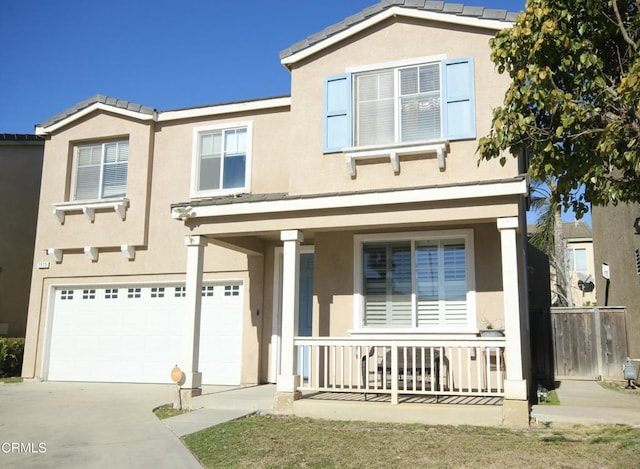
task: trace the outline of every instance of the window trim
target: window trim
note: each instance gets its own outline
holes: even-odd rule
[[[386,233],[359,235],[354,235],[354,285],[353,304],[354,308],[353,327],[349,332],[355,334],[426,334],[459,333],[478,334],[477,324],[474,237],[474,229],[462,229],[412,232]],[[423,328],[415,327],[408,328],[388,327],[364,327],[364,281],[362,268],[363,256],[363,243],[370,242],[419,241],[449,238],[463,238],[465,243],[465,255],[467,266],[467,323],[465,327],[428,327]],[[415,289],[412,293],[412,303],[415,304],[416,295]]]
[[[253,121],[241,121],[197,127],[193,128],[192,149],[191,182],[190,198],[201,198],[215,196],[230,195],[251,192],[252,134]],[[199,191],[198,186],[200,166],[199,151],[199,137],[201,133],[213,131],[223,131],[238,128],[247,128],[247,145],[245,159],[245,182],[243,187],[227,189],[219,189]]]
[[[68,196],[70,204],[87,205],[98,202],[122,201],[126,199],[128,190],[129,156],[131,145],[129,136],[123,136],[92,141],[73,142],[73,156],[72,163],[71,186]],[[127,141],[127,179],[125,182],[125,194],[112,197],[100,197],[92,199],[76,199],[76,195],[79,157],[79,148],[85,146],[93,146],[102,145],[100,172],[99,186],[98,190],[99,194],[103,191],[105,162],[105,145],[115,143],[121,143]]]

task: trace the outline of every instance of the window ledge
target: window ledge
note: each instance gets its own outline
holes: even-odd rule
[[[129,206],[129,199],[125,198],[117,198],[115,199],[106,199],[90,201],[73,201],[54,204],[53,214],[62,225],[64,223],[66,214],[68,212],[83,212],[92,223],[95,219],[95,210],[100,209],[111,209],[124,221],[126,214],[126,210]]]
[[[385,157],[389,157],[391,162],[394,173],[399,173],[400,169],[399,160],[399,155],[408,155],[424,153],[437,153],[438,166],[441,171],[445,169],[445,154],[449,141],[439,141],[426,144],[399,145],[374,147],[348,148],[343,150],[346,154],[346,161],[349,173],[352,177],[356,177],[356,161],[360,159],[369,159]]]

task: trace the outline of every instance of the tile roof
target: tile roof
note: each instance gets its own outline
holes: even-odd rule
[[[40,143],[44,144],[44,140],[42,137],[32,134],[27,134],[5,133],[0,133],[0,144],[25,143],[23,142],[36,143]]]
[[[330,26],[319,32],[315,33],[285,49],[280,52],[280,59],[284,59],[332,36],[389,8],[400,7],[454,15],[481,19],[514,22],[520,12],[510,12],[504,9],[491,9],[474,6],[467,6],[457,3],[449,3],[441,1],[419,0],[383,0],[337,23]]]
[[[563,223],[563,237],[565,240],[578,239],[591,239],[593,236],[591,227],[585,222],[576,221],[574,222],[567,222]],[[527,226],[528,235],[537,232],[537,225],[531,224]]]
[[[80,111],[89,107],[96,103],[100,103],[113,106],[135,112],[152,115],[156,112],[156,110],[139,104],[132,103],[127,101],[98,94],[97,94],[55,115],[39,125],[44,128],[53,125],[75,114]]]

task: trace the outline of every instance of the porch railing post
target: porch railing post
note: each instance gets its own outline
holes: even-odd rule
[[[391,344],[391,403],[395,405],[399,404],[398,393],[398,345],[396,341]]]

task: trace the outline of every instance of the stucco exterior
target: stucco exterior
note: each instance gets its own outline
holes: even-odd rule
[[[594,253],[596,270],[596,286],[598,306],[626,306],[627,343],[628,353],[633,358],[640,358],[640,344],[636,339],[640,330],[640,267],[638,263],[640,248],[640,236],[636,227],[640,216],[640,204],[625,204],[621,203],[615,206],[592,207],[593,236]],[[609,282],[603,277],[602,264],[607,264],[609,268],[610,278]]]
[[[129,284],[149,282],[186,282],[188,308],[184,317],[195,319],[195,329],[182,331],[186,335],[198,333],[198,282],[210,280],[240,280],[244,287],[241,384],[276,381],[282,402],[297,395],[293,353],[297,311],[299,252],[313,252],[312,336],[354,338],[373,335],[387,341],[399,336],[392,330],[365,329],[360,312],[363,239],[425,239],[433,235],[463,239],[468,268],[464,329],[404,330],[401,336],[472,340],[487,323],[506,330],[507,377],[505,396],[525,403],[527,396],[527,355],[524,262],[524,197],[528,191],[526,177],[519,173],[517,162],[477,164],[477,138],[489,131],[492,107],[500,104],[508,79],[497,74],[489,58],[488,39],[508,22],[498,21],[457,23],[407,14],[408,10],[399,9],[342,40],[328,39],[313,46],[318,51],[296,60],[296,53],[282,61],[291,71],[291,97],[163,112],[127,105],[110,107],[107,99],[93,99],[50,121],[40,129],[47,138],[35,261],[51,260],[51,253],[62,257],[47,269],[34,270],[23,376],[41,378],[47,353],[48,320],[51,316],[51,293],[56,285]],[[383,63],[434,62],[462,56],[472,58],[476,138],[439,140],[445,159],[444,165],[430,148],[399,157],[399,171],[393,171],[390,155],[357,162],[355,175],[345,161],[350,149],[323,154],[323,85],[325,77],[368,66],[380,68]],[[96,208],[93,222],[81,206],[69,210],[75,147],[79,142],[120,139],[130,140],[125,217],[121,218],[112,207]],[[239,124],[250,127],[249,185],[240,192],[204,196],[193,189],[199,130]],[[199,373],[195,366],[185,369],[188,389],[198,388]],[[91,260],[84,254],[87,247],[97,248],[98,258]],[[51,210],[61,206],[65,210],[63,223]],[[134,259],[123,255],[125,246],[135,249]],[[399,146],[391,143],[389,153]]]
[[[44,142],[33,135],[0,134],[0,216],[2,220],[0,231],[0,336],[24,337],[26,328],[29,291],[31,277],[41,176],[42,171]]]

